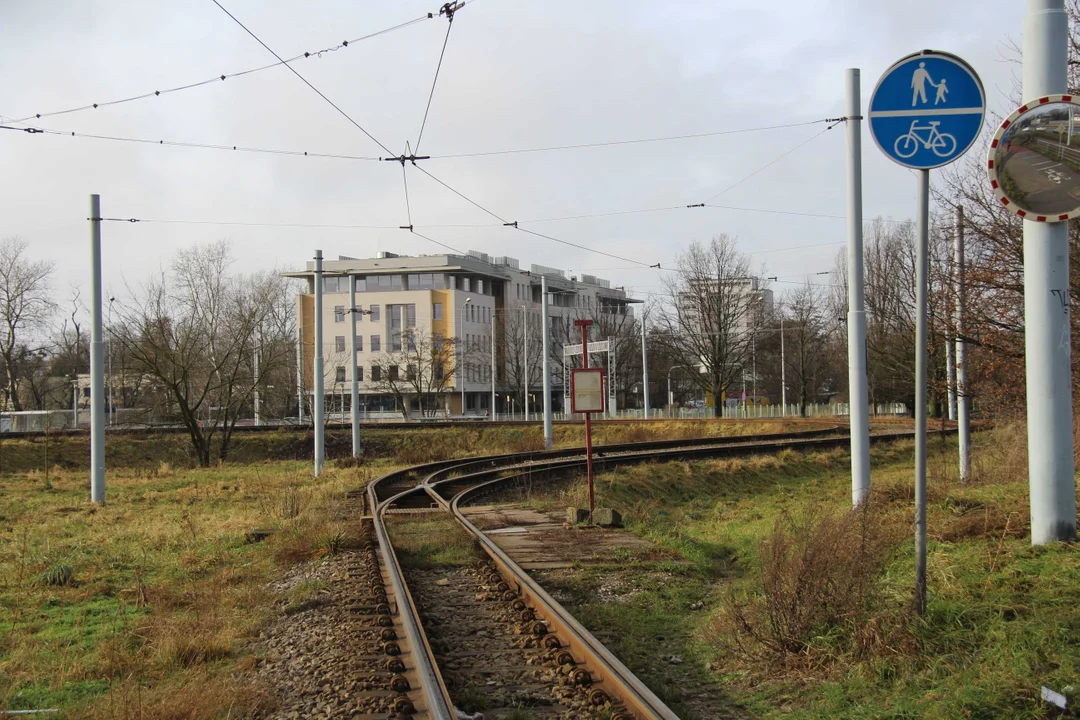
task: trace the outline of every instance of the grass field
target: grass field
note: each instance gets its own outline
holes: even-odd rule
[[[318,481],[311,478],[310,435],[276,432],[239,438],[232,462],[208,469],[194,468],[182,435],[108,436],[107,504],[95,507],[88,502],[88,437],[3,439],[0,481],[0,710],[62,709],[61,717],[116,718],[207,718],[256,716],[272,703],[271,689],[258,686],[245,671],[257,661],[253,641],[270,618],[304,602],[302,585],[291,597],[276,597],[267,586],[291,566],[332,551],[345,528],[339,504],[345,493],[398,466],[444,457],[542,448],[541,427],[470,427],[406,430],[364,429],[367,454],[361,467],[348,468],[331,461]],[[603,443],[663,438],[782,431],[792,423],[726,423],[690,422],[600,426],[596,438]],[[429,538],[452,530],[441,526],[399,533],[403,554],[414,563],[470,562],[468,545],[433,546]],[[348,434],[329,433],[330,456],[348,454]],[[558,427],[557,440],[566,446],[581,442],[580,428]],[[254,528],[273,531],[268,540],[253,543],[247,536]]]
[[[149,471],[116,470],[108,474],[108,504],[96,508],[87,502],[87,474],[59,469],[0,477],[0,709],[62,708],[64,717],[177,718],[247,717],[269,706],[271,694],[235,671],[251,666],[250,641],[278,607],[266,586],[283,568],[332,549],[341,519],[339,502],[346,490],[359,486],[391,466],[331,469],[315,482],[307,463],[282,462],[251,466],[177,470],[164,463]],[[247,533],[256,528],[274,531],[265,542],[248,542]]]
[[[838,451],[695,463],[672,463],[628,468],[598,477],[598,502],[623,510],[629,529],[653,541],[660,550],[611,564],[550,573],[543,579],[589,628],[608,634],[610,645],[684,718],[711,716],[704,708],[729,705],[761,718],[1042,718],[1055,716],[1039,698],[1039,687],[1080,687],[1080,551],[1071,543],[1031,548],[1022,424],[976,435],[976,479],[965,486],[957,483],[955,440],[931,439],[929,476],[929,605],[923,618],[911,612],[913,580],[913,442],[899,442],[873,449],[874,508],[861,539],[878,545],[882,553],[870,570],[865,603],[850,603],[828,622],[808,623],[796,642],[781,650],[767,646],[791,615],[809,605],[810,588],[818,588],[817,602],[843,604],[826,586],[845,587],[851,545],[860,542],[858,523],[847,521],[850,494],[849,455]],[[578,486],[533,502],[553,507],[584,503],[584,490]],[[781,595],[776,587],[805,591]]]

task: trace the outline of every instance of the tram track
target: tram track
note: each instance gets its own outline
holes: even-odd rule
[[[451,696],[462,697],[479,679],[496,690],[503,708],[529,706],[531,717],[602,717],[616,720],[674,718],[678,716],[465,515],[464,507],[508,487],[554,481],[582,473],[586,460],[582,447],[552,451],[485,456],[435,462],[391,473],[372,482],[366,490],[372,528],[368,549],[380,562],[380,577],[394,633],[400,638],[400,668],[408,686],[395,701],[398,716],[455,720],[460,716]],[[784,450],[824,450],[849,445],[845,427],[835,427],[810,432],[621,444],[595,447],[593,465],[599,472],[632,463],[742,456]],[[402,513],[450,513],[488,557],[481,565],[437,573],[412,570],[413,595],[386,528],[386,517]],[[910,431],[875,434],[874,442],[912,437]]]

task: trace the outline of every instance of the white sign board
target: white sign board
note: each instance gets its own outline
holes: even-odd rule
[[[610,341],[606,341],[589,342],[588,349],[591,354],[595,353],[608,352],[610,348]],[[581,355],[581,344],[565,345],[562,353],[564,357],[569,357]]]
[[[573,370],[571,375],[572,413],[604,412],[603,382],[603,370],[599,368],[580,368]]]

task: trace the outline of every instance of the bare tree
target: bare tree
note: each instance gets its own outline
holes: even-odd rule
[[[409,328],[402,333],[401,350],[383,353],[372,361],[372,382],[380,391],[394,396],[403,415],[407,421],[414,406],[425,417],[435,416],[444,404],[445,396],[453,390],[458,372],[465,372],[467,368],[473,368],[472,372],[477,373],[489,366],[476,361],[483,349],[478,347],[466,348],[465,358],[459,358],[459,341],[455,338],[447,338]]]
[[[797,397],[801,415],[805,417],[808,402],[817,400],[821,389],[819,383],[826,379],[825,361],[827,341],[827,321],[825,315],[825,305],[821,289],[807,284],[789,293],[782,311],[785,324],[784,330],[786,377]]]
[[[230,275],[231,255],[227,240],[179,252],[169,271],[150,281],[132,304],[121,306],[117,335],[135,370],[152,377],[161,387],[166,412],[174,412],[187,430],[199,464],[209,466],[215,440],[219,459],[228,458],[233,430],[254,389],[253,355],[258,331],[281,298],[279,277],[267,273],[251,276]],[[270,367],[285,360],[290,353],[277,354],[264,345],[261,349],[263,366]]]
[[[0,357],[4,372],[4,393],[6,401],[16,412],[23,409],[20,389],[22,374],[21,369],[36,351],[31,347],[37,333],[43,331],[55,307],[49,296],[49,282],[54,269],[53,261],[32,260],[25,256],[29,243],[15,236],[0,240]]]
[[[727,235],[717,235],[706,245],[695,242],[675,260],[677,271],[665,280],[666,305],[659,321],[672,352],[680,365],[704,368],[704,372],[689,374],[700,387],[713,395],[714,413],[719,418],[722,414],[724,393],[741,377],[749,357],[753,331],[763,320],[762,294],[752,287],[748,257],[737,250],[735,237]]]

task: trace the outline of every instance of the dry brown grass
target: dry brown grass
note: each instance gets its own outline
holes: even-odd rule
[[[883,612],[883,570],[900,538],[901,527],[890,520],[881,506],[872,502],[851,513],[818,509],[801,520],[782,512],[760,549],[760,575],[754,591],[739,598],[732,593],[707,633],[712,639],[740,653],[747,660],[789,664],[797,657],[814,658],[827,645],[829,653],[850,652],[862,657],[881,648],[897,648],[903,626],[895,609]]]
[[[277,706],[272,689],[250,677],[222,675],[206,669],[199,669],[186,674],[184,683],[169,682],[148,687],[134,676],[127,676],[117,689],[82,712],[67,716],[85,718],[89,720],[210,720],[225,718],[240,720],[263,717]]]

